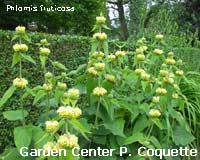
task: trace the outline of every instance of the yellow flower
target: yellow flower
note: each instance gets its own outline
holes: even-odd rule
[[[48,56],[50,53],[51,52],[49,48],[41,47],[40,50],[40,54],[46,56]]]
[[[102,87],[97,87],[93,89],[93,95],[97,96],[101,97],[99,96],[104,96],[107,92],[107,90]]]
[[[43,148],[46,154],[49,150],[52,150],[54,148],[55,144],[55,142],[47,142],[43,147]]]
[[[47,121],[45,122],[46,130],[49,132],[56,131],[58,129],[59,125],[60,124],[56,121]]]
[[[183,70],[177,70],[176,73],[176,75],[181,76],[184,74]]]
[[[148,47],[146,46],[142,46],[139,48],[141,48],[145,51],[147,51]]]
[[[45,78],[47,79],[51,79],[53,76],[54,75],[50,72],[46,72],[48,73],[45,73]]]
[[[23,26],[19,26],[15,28],[16,33],[21,34],[25,33],[26,28]]]
[[[141,69],[137,68],[139,69],[135,69],[136,74],[140,74],[139,75],[143,73],[145,73],[144,69]]]
[[[127,54],[123,51],[117,51],[115,54],[115,56],[119,57],[123,57]]]
[[[173,73],[169,73],[169,77],[171,78],[175,78],[175,75]]]
[[[162,34],[158,34],[154,37],[158,40],[162,40],[164,37]]]
[[[104,53],[100,51],[101,52],[94,52],[92,55],[92,57],[96,58],[101,57],[103,58],[104,57]]]
[[[100,63],[95,63],[94,65],[96,70],[99,71],[103,71],[105,69],[105,65],[106,64],[102,63],[98,62]]]
[[[160,75],[163,76],[167,76],[168,75],[168,71],[166,70],[160,70]]]
[[[53,87],[52,84],[48,83],[50,84],[45,84],[47,83],[43,84],[43,89],[48,92],[49,91],[51,91]]]
[[[99,24],[104,24],[106,20],[107,19],[103,16],[97,16],[96,19],[96,23]]]
[[[159,49],[155,49],[154,52],[155,54],[160,55],[164,53],[163,50]]]
[[[167,58],[166,60],[166,64],[174,65],[176,62],[173,58]]]
[[[109,61],[113,61],[117,58],[116,57],[115,55],[108,55],[108,57],[107,57]]]
[[[94,69],[96,68],[93,67],[91,67],[87,69],[87,72],[92,75],[95,76],[99,73]]]
[[[159,110],[155,109],[151,109],[149,112],[150,117],[157,118],[161,116],[161,112]]]
[[[172,96],[173,99],[178,99],[178,97],[179,97],[177,93],[173,93]]]
[[[150,75],[144,72],[143,73],[142,72],[140,76],[142,80],[146,81],[150,79]]]
[[[114,83],[116,82],[116,80],[115,76],[108,74],[107,73],[105,77],[106,79],[107,80]]]
[[[25,44],[18,44],[18,43],[14,45],[13,48],[15,52],[27,52],[28,50],[28,46]]]
[[[159,103],[160,101],[160,97],[158,96],[154,96],[152,100],[153,103]]]
[[[140,61],[143,61],[145,59],[145,55],[143,54],[138,54],[137,56],[136,54],[136,59]]]
[[[59,146],[67,148],[73,148],[78,146],[78,137],[77,137],[74,135],[68,133],[68,134],[61,135],[58,139],[57,144],[58,142]]]
[[[164,78],[163,80],[165,83],[172,84],[174,83],[174,79],[169,77],[168,78]]]
[[[79,90],[77,89],[69,89],[67,93],[68,93],[68,97],[72,100],[77,100],[79,97]]]
[[[103,33],[95,33],[93,36],[93,38],[98,40],[103,41],[107,39],[107,37],[106,33],[102,32]]]
[[[156,94],[161,95],[165,95],[167,92],[167,90],[163,88],[160,88],[160,87],[156,89]]]
[[[65,90],[67,86],[66,83],[58,82],[57,85],[58,89],[63,90]]]
[[[28,81],[24,78],[17,78],[13,80],[13,85],[18,88],[22,89],[26,88],[26,87],[28,83]]]
[[[74,108],[70,106],[64,107],[66,106],[62,106],[58,108],[57,113],[58,113],[60,117],[65,118],[69,118],[70,119],[74,118],[75,119],[79,118],[82,113],[81,109],[80,109],[77,107]]]

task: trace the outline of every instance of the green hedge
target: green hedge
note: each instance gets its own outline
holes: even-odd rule
[[[90,38],[86,37],[69,36],[59,35],[55,35],[39,33],[29,33],[28,35],[31,39],[32,42],[29,45],[28,43],[29,49],[28,55],[29,54],[40,64],[39,58],[38,46],[34,44],[37,43],[42,39],[46,38],[51,44],[50,48],[52,53],[51,52],[50,58],[58,61],[64,64],[69,70],[74,69],[80,64],[82,64],[86,62],[88,54],[90,50]],[[12,47],[15,42],[11,42],[14,32],[8,31],[4,31],[0,30],[0,71],[1,69],[0,76],[0,98],[12,83],[12,81],[17,75],[17,66],[13,70],[11,67],[12,61],[13,51]],[[9,144],[12,137],[12,131],[13,125],[17,125],[4,119],[2,113],[5,110],[14,109],[18,107],[17,102],[18,96],[14,95],[1,109],[0,118],[0,147],[1,145],[0,153],[4,147]],[[23,76],[27,78],[31,86],[42,83],[43,74],[39,65],[35,66],[29,63],[23,62]],[[34,117],[39,113],[39,109],[32,107],[30,99],[29,99],[26,106],[31,113],[28,121],[33,121],[37,118]],[[51,69],[50,66],[46,68]]]

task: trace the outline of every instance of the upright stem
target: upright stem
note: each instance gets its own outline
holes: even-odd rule
[[[65,126],[66,134],[68,131],[68,124],[66,119],[65,121]]]
[[[20,59],[20,69],[19,67],[20,73],[20,78],[22,78],[22,63]]]
[[[98,120],[99,114],[100,104],[101,98],[99,98],[97,106],[96,114],[95,123],[95,128],[98,128]]]
[[[50,109],[50,105],[49,92],[47,94],[47,100],[46,104],[47,108],[46,113],[46,120],[48,120]]]
[[[22,125],[25,126],[25,118],[23,104],[22,93],[21,91],[20,98],[20,107],[22,110]]]

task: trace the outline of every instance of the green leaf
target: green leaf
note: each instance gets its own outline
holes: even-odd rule
[[[73,126],[73,128],[81,132],[82,135],[88,140],[89,140],[85,133],[90,133],[88,129],[83,126],[77,119],[73,119],[68,122]]]
[[[33,104],[34,105],[46,95],[46,92],[43,90],[39,90],[41,91],[38,91],[34,99]]]
[[[173,139],[176,145],[179,145],[177,146],[181,145],[185,146],[189,144],[195,139],[193,135],[188,131],[184,128],[180,126],[177,126],[173,132]]]
[[[12,66],[10,67],[14,67],[19,61],[20,63],[21,57],[21,55],[17,52],[15,52],[13,56],[12,62]]]
[[[67,70],[67,68],[62,64],[57,61],[53,61],[55,62],[52,62],[52,65],[57,68],[65,70]]]
[[[30,43],[31,43],[31,40],[25,33],[22,37],[24,40]]]
[[[12,42],[13,41],[19,37],[18,35],[14,35],[14,37],[12,38]]]
[[[155,125],[161,129],[163,129],[164,128],[160,120],[161,119],[155,118],[150,119],[152,120]]]
[[[10,149],[6,149],[2,155],[1,153],[0,159],[5,160],[22,160],[22,158],[19,153],[17,149],[18,148],[8,148]]]
[[[0,101],[0,107],[2,107],[13,94],[16,89],[15,86],[12,85],[4,94]]]
[[[124,130],[125,120],[121,119],[117,119],[113,121],[105,122],[105,124],[104,125],[106,129],[110,130],[114,135],[119,135],[117,136],[125,137],[123,130]]]
[[[45,68],[45,65],[48,58],[47,56],[40,55],[39,57],[40,59],[42,68]]]
[[[21,127],[18,127],[14,129],[14,137],[15,145],[16,145],[18,150],[20,150],[21,147],[29,147],[30,143],[31,143],[32,135],[32,126],[25,126]]]
[[[131,144],[135,142],[141,142],[145,141],[145,138],[143,133],[134,133],[133,135],[125,139],[123,145],[126,145]]]
[[[21,120],[27,116],[28,114],[29,113],[25,110],[17,110],[13,111],[7,111],[3,112],[4,119],[5,118],[8,120],[13,121],[17,120]]]
[[[36,63],[34,59],[30,56],[22,53],[19,54],[26,60],[36,65]]]
[[[44,145],[48,142],[53,140],[53,137],[49,134],[44,131],[39,127],[35,127],[34,125],[33,130],[33,141],[34,147],[35,149],[39,149],[43,148]]]

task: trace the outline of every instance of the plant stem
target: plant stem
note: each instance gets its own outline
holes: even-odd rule
[[[23,104],[22,93],[21,91],[20,98],[20,107],[22,110],[22,125],[25,126],[25,120],[24,109]]]
[[[68,131],[68,123],[66,119],[65,121],[65,128],[66,134]]]
[[[96,114],[95,123],[95,128],[98,128],[98,120],[99,114],[100,104],[101,98],[99,98],[97,106]]]
[[[50,109],[50,105],[49,92],[48,91],[47,95],[46,107],[47,105],[46,113],[47,111],[46,116],[46,120],[48,120]]]
[[[22,63],[20,59],[20,69],[19,67],[20,74],[20,78],[22,78]]]

